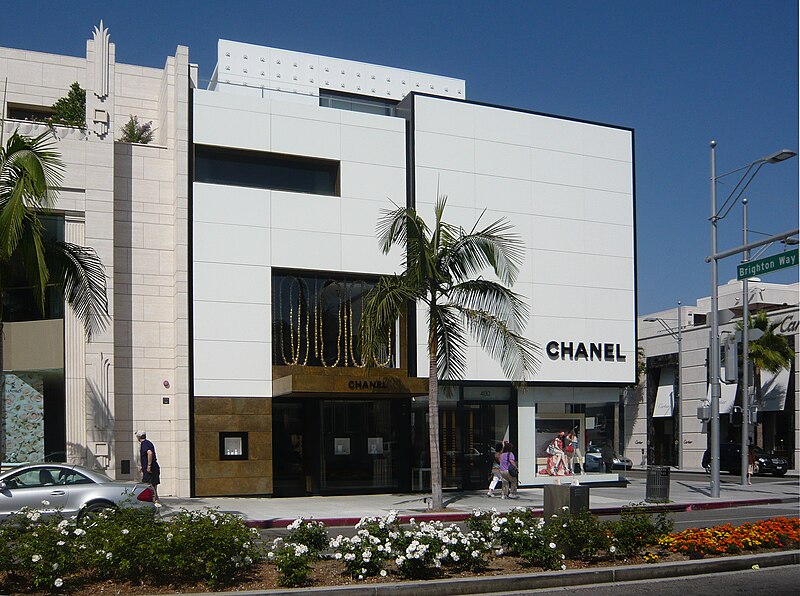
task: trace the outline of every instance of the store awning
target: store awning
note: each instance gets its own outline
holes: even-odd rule
[[[762,411],[783,411],[785,406],[786,399],[789,380],[789,371],[785,369],[781,369],[778,373],[774,374],[762,371],[762,375],[761,396],[762,396],[761,407]]]
[[[730,384],[720,383],[721,389],[719,407],[719,414],[727,414],[731,413],[735,402],[738,384]],[[707,399],[710,404],[711,401],[711,385],[709,384],[707,392]],[[720,372],[720,378],[724,378],[724,367],[721,367]]]
[[[663,417],[672,417],[674,406],[674,389],[675,373],[674,369],[661,369],[659,384],[657,391],[653,415],[654,418]]]

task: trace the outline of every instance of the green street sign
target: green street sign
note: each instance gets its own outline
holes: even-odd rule
[[[740,263],[737,267],[737,279],[742,280],[751,277],[795,266],[798,264],[798,249],[793,249],[768,257],[744,263]]]

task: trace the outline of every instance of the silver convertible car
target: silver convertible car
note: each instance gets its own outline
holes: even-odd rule
[[[74,465],[50,463],[21,466],[0,474],[0,520],[25,507],[36,509],[43,515],[59,513],[66,517],[91,515],[104,509],[114,509],[121,506],[142,507],[154,507],[152,488],[146,484],[112,480],[103,474]]]

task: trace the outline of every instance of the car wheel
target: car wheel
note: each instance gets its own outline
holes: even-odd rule
[[[78,517],[78,521],[83,525],[87,525],[91,526],[95,524],[98,518],[117,509],[113,503],[103,501],[89,504],[81,510]]]

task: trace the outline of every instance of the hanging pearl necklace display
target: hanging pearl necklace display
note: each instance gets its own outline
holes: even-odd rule
[[[353,303],[364,299],[372,286],[368,281],[281,275],[274,278],[275,285],[273,303],[274,352],[277,363],[292,366],[354,367],[365,368],[368,362],[359,358],[356,353],[358,325]],[[392,329],[389,330],[385,361],[375,361],[377,367],[387,367],[392,360]],[[326,335],[330,336],[334,325],[336,326],[336,339],[334,344],[325,341]]]

